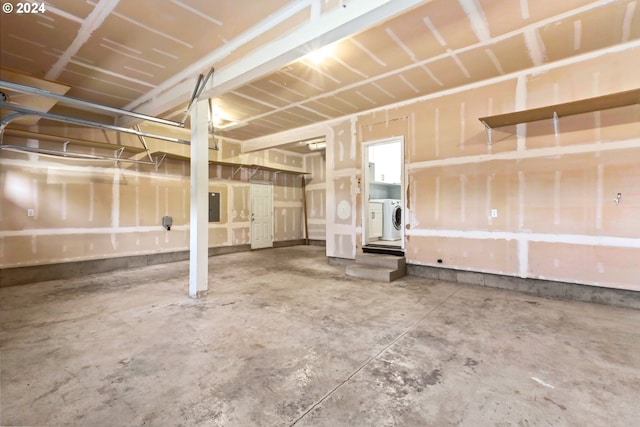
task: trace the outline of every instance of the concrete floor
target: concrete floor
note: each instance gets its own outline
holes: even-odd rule
[[[180,262],[67,280],[0,289],[1,329],[0,425],[130,426],[136,425],[287,426],[450,426],[632,426],[640,422],[640,311],[578,302],[544,299],[507,291],[407,277],[389,284],[346,278],[343,267],[328,265],[322,247],[294,247],[218,256],[210,259],[210,293],[206,299],[188,299],[188,262]]]

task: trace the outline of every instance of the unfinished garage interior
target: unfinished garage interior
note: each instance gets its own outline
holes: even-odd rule
[[[637,0],[51,0],[44,2],[3,1],[0,17],[0,425],[157,426],[374,426],[631,426],[640,423],[640,8]]]

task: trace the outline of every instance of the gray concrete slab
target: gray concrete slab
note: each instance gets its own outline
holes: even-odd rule
[[[546,299],[508,291],[408,276],[389,284],[346,278],[343,266],[329,265],[321,247],[303,246],[224,255],[210,258],[210,290],[207,299],[188,299],[188,261],[0,289],[0,425],[62,425],[95,426],[154,425],[268,426],[405,425],[524,426],[547,425],[629,426],[640,420],[640,330],[640,311],[581,302]]]

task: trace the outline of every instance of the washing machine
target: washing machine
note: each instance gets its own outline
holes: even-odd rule
[[[393,199],[383,199],[383,230],[381,240],[393,241],[400,240],[402,237],[401,229],[402,225],[402,214],[401,201]]]

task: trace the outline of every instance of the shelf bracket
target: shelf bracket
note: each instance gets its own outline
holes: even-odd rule
[[[114,151],[115,163],[116,167],[117,166],[125,147],[122,147]]]
[[[139,125],[135,125],[134,128],[139,132],[140,132],[137,136],[146,152],[147,155],[150,161],[153,161],[152,157],[145,139],[143,135],[142,134],[142,130]]]
[[[557,112],[554,111],[553,115],[553,119],[554,135],[557,136],[558,136],[559,130],[559,120]]]
[[[484,124],[486,131],[489,145],[492,145],[492,128],[484,121],[481,122]]]
[[[249,179],[251,179],[259,170],[259,168],[257,167],[253,169],[252,168],[252,173],[250,174]]]
[[[233,172],[232,173],[232,178],[231,176],[232,180],[238,172],[243,168],[239,166],[239,167],[234,168]]]
[[[155,162],[155,168],[156,172],[157,172],[160,166],[165,159],[166,157],[166,153],[161,156],[156,157]]]

